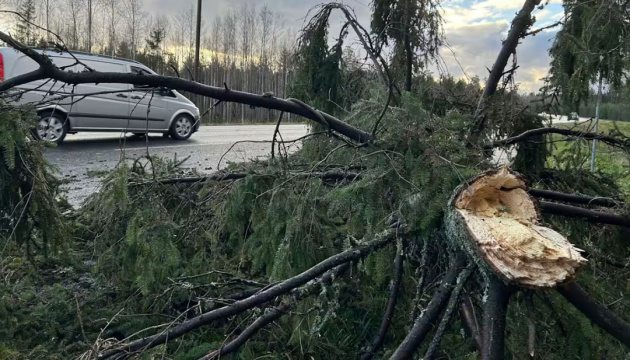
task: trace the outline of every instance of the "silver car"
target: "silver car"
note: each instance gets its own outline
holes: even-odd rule
[[[186,140],[199,128],[200,116],[199,109],[188,99],[175,90],[138,87],[127,84],[82,84],[74,86],[47,80],[30,82],[12,90],[11,99],[19,105],[31,104],[35,105],[40,119],[35,134],[42,140],[61,143],[67,135],[85,131],[128,132],[136,134],[161,133],[168,135],[177,140]],[[80,60],[80,65],[67,53],[43,52],[50,57],[57,67],[65,70],[77,72],[88,71],[86,66],[97,71],[144,74],[156,74],[151,69],[134,61],[88,54],[72,54]],[[0,47],[0,82],[13,77],[38,69],[38,63],[11,48]]]

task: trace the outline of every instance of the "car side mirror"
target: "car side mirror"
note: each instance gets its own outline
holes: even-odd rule
[[[160,87],[159,92],[160,95],[163,96],[170,96],[171,90],[165,87]]]

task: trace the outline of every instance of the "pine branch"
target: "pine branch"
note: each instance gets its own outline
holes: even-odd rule
[[[594,299],[575,282],[570,283],[557,287],[557,291],[594,323],[600,327],[625,345],[630,348],[630,324],[621,318],[605,306],[599,303]]]
[[[396,360],[411,359],[416,351],[432,328],[436,320],[446,305],[452,290],[452,287],[466,262],[466,256],[458,252],[452,262],[438,289],[432,298],[422,316],[417,319],[409,333],[390,358],[390,360]]]
[[[231,181],[243,179],[249,176],[266,176],[270,177],[277,176],[281,174],[248,173],[218,173],[209,176],[201,177],[174,178],[170,179],[158,179],[157,183],[165,185],[200,183],[215,181]],[[325,172],[293,172],[288,174],[291,176],[313,178],[319,178],[323,180],[338,180],[336,181],[349,180],[356,181],[363,178],[363,174],[353,172],[331,171]],[[130,181],[129,185],[132,186],[151,185],[156,183],[156,181],[152,181],[136,182]]]
[[[260,292],[255,295],[222,308],[205,313],[184,322],[159,334],[137,340],[114,349],[108,350],[99,355],[99,359],[106,359],[122,353],[135,353],[163,344],[168,340],[172,340],[217,320],[236,315],[254,307],[259,306],[272,300],[279,296],[284,295],[318,277],[333,268],[346,263],[360,259],[385,246],[394,240],[399,229],[390,229],[373,236],[373,240],[369,241],[358,247],[333,256],[323,261],[298,275],[272,286]]]
[[[321,286],[331,283],[334,279],[346,271],[350,267],[347,263],[329,271],[316,281],[311,282],[304,286],[294,291],[289,299],[282,302],[278,307],[269,309],[268,312],[258,318],[238,336],[227,344],[219,349],[213,351],[198,360],[209,360],[218,359],[225,355],[238,351],[243,345],[258,333],[261,329],[277,320],[281,317],[289,312],[293,308],[297,301],[302,300],[317,293]]]

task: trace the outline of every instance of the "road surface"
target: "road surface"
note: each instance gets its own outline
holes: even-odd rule
[[[64,143],[57,147],[45,150],[45,158],[59,169],[59,176],[69,182],[64,186],[68,191],[68,199],[73,206],[77,207],[91,194],[98,191],[104,172],[113,169],[123,158],[132,159],[145,156],[147,152],[147,139],[130,136],[124,136],[120,133],[82,133],[74,135],[68,135]],[[268,141],[272,139],[275,125],[245,125],[243,126],[204,126],[187,141],[178,141],[156,134],[148,137],[148,148],[149,154],[172,159],[176,156],[180,159],[190,156],[185,166],[207,173],[216,172],[219,159],[236,142],[245,140]],[[268,156],[270,152],[270,143],[239,143],[225,156],[220,167],[224,168],[227,162],[240,162],[255,158]],[[284,141],[303,137],[307,132],[307,125],[282,125],[280,130]]]

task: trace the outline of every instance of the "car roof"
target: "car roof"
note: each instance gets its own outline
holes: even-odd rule
[[[86,59],[106,61],[111,63],[130,64],[145,66],[137,61],[118,57],[91,53],[73,50],[71,53],[78,59]],[[33,49],[40,53],[44,53],[49,56],[66,57],[71,57],[69,52],[61,52],[57,50],[34,48]],[[16,50],[10,47],[0,47],[0,51],[5,50]]]
[[[90,53],[78,51],[72,51],[71,53],[78,59],[106,60],[113,63],[119,63],[124,64],[124,63],[140,65],[142,64],[134,60],[117,57]],[[43,50],[37,49],[38,52],[44,53],[44,52],[48,55],[54,56],[71,57],[70,53],[66,52],[58,52],[54,50]]]

